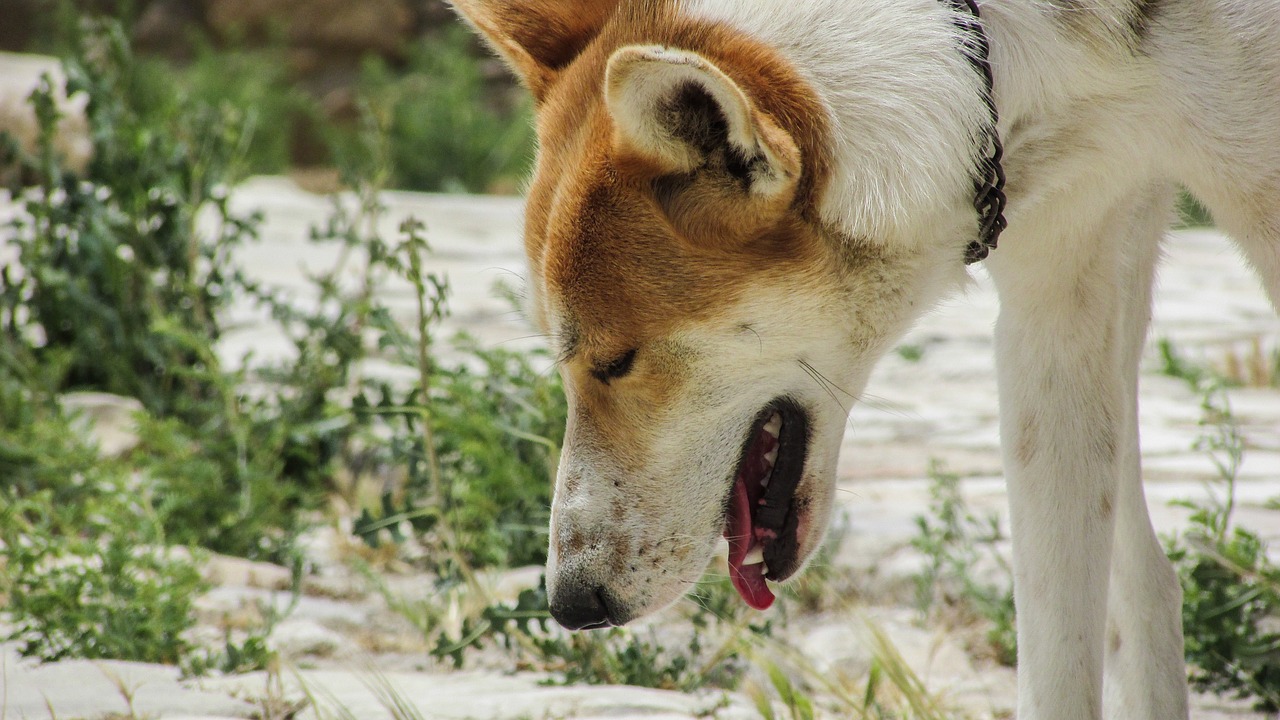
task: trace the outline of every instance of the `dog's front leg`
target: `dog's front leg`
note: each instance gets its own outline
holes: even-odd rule
[[[1122,280],[1127,294],[1121,311],[1122,373],[1126,384],[1124,438],[1120,446],[1120,477],[1115,506],[1116,522],[1109,592],[1104,691],[1104,716],[1116,720],[1185,720],[1188,716],[1188,694],[1182,630],[1182,594],[1178,578],[1152,526],[1143,489],[1138,438],[1137,386],[1138,368],[1150,315],[1151,289],[1158,252],[1158,243],[1167,226],[1174,191],[1162,185],[1153,188],[1134,216],[1123,244]]]
[[[1126,272],[1123,248],[1129,216],[1139,203],[1135,201],[1088,220],[1093,226],[1081,229],[1081,215],[1041,218],[1040,228],[1073,228],[1072,236],[1010,236],[988,263],[1002,300],[996,335],[1002,437],[1011,511],[1017,615],[1020,720],[1099,720],[1102,712],[1104,630],[1119,478],[1131,388],[1122,366],[1130,357],[1126,307],[1134,301],[1133,272]]]

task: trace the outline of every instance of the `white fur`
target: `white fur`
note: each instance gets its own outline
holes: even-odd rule
[[[1147,35],[1136,42],[1128,27],[1138,8],[1122,1],[988,0],[981,9],[989,35],[1009,183],[1009,227],[987,264],[1003,301],[996,334],[1004,445],[1012,515],[1019,645],[1019,717],[1023,720],[1088,720],[1106,718],[1161,720],[1188,716],[1178,585],[1151,528],[1142,491],[1136,420],[1137,364],[1145,337],[1159,240],[1170,218],[1175,183],[1185,183],[1205,201],[1257,270],[1274,304],[1280,305],[1280,4],[1272,0],[1167,0],[1158,4]],[[960,61],[939,0],[814,0],[685,0],[689,11],[729,22],[779,48],[806,74],[828,106],[837,134],[830,149],[839,166],[822,211],[833,225],[899,249],[924,242],[946,263],[969,238],[928,231],[939,216],[954,210],[972,148],[971,130],[982,122],[974,71]]]
[[[976,151],[975,135],[987,114],[980,95],[981,81],[956,48],[962,41],[947,8],[937,0],[900,0],[893,2],[850,2],[846,0],[775,1],[741,0],[685,0],[683,5],[691,14],[728,22],[775,45],[820,92],[832,129],[833,176],[822,206],[825,217],[850,236],[880,243],[894,237],[899,243],[934,232],[942,213],[952,213],[972,202],[970,173]],[[955,82],[938,83],[939,76]]]

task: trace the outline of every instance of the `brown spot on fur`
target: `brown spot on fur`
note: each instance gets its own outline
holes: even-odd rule
[[[1033,414],[1028,414],[1022,418],[1014,447],[1014,458],[1019,465],[1025,467],[1030,465],[1034,459],[1040,442],[1039,419]]]
[[[1105,519],[1110,518],[1114,510],[1114,490],[1108,489],[1102,493],[1100,500],[1099,508],[1100,516]]]
[[[570,530],[566,537],[562,534],[557,548],[558,554],[562,557],[571,556],[579,554],[587,547],[587,541],[583,534],[575,530]]]
[[[1111,654],[1117,654],[1121,649],[1123,640],[1119,630],[1113,627],[1109,635],[1109,649]]]
[[[1119,423],[1114,410],[1114,403],[1106,402],[1099,410],[1099,422],[1092,428],[1094,432],[1092,447],[1099,458],[1109,463],[1114,463],[1118,456],[1118,433]]]
[[[1060,24],[1072,34],[1090,41],[1098,51],[1103,52],[1119,50],[1131,54],[1144,52],[1149,37],[1162,11],[1163,0],[1137,0],[1116,6],[1121,13],[1118,17],[1112,14],[1110,6],[1101,6],[1096,3],[1077,0],[1052,0],[1051,5]]]
[[[625,538],[619,535],[611,535],[605,543],[604,547],[610,548],[609,569],[616,576],[621,576],[625,574],[631,563],[632,553],[631,543]]]

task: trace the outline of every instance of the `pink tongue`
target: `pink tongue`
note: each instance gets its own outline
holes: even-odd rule
[[[748,494],[746,483],[751,481],[740,478],[734,484],[728,521],[725,534],[729,544],[728,562],[732,584],[749,606],[760,611],[770,607],[775,597],[765,583],[762,563],[744,566],[743,562],[755,538],[751,521],[751,499]]]

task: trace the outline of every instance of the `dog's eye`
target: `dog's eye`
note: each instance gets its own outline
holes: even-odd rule
[[[623,377],[631,371],[637,350],[633,349],[607,363],[593,367],[590,371],[591,375],[607,385],[611,380]]]

